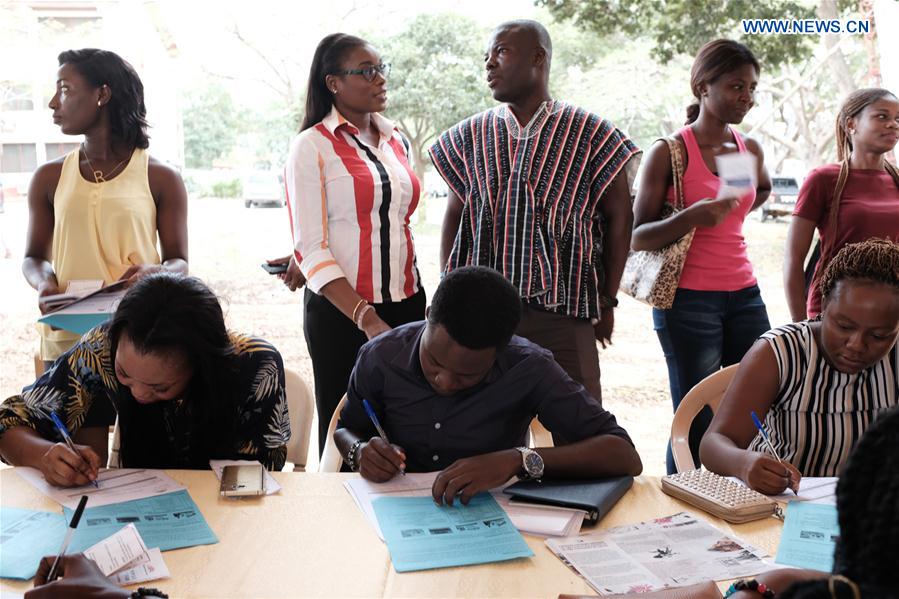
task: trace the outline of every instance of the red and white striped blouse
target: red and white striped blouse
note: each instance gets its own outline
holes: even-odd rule
[[[376,148],[368,145],[360,138],[358,130],[333,107],[331,113],[318,124],[300,133],[292,142],[285,171],[285,183],[297,258],[310,290],[317,293],[329,282],[345,277],[361,297],[372,303],[399,301],[416,294],[420,285],[410,219],[419,201],[420,185],[410,163],[408,142],[391,121],[378,114],[372,114],[373,122],[381,134]]]

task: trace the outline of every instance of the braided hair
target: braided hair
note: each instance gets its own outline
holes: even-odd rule
[[[812,599],[816,598],[839,599],[854,597],[854,584],[863,598],[899,599],[899,588],[896,584],[896,557],[899,553],[899,437],[899,406],[881,415],[868,430],[858,443],[838,483],[837,494],[840,534],[835,551],[833,572],[835,576],[830,579],[795,584],[777,597],[784,599]]]
[[[837,116],[835,132],[837,159],[840,164],[840,169],[829,210],[827,225],[829,233],[822,242],[821,255],[819,262],[820,266],[825,266],[832,257],[835,252],[837,233],[837,219],[841,196],[849,177],[850,161],[853,149],[851,138],[848,131],[848,122],[850,118],[856,118],[866,107],[883,98],[888,97],[896,99],[896,95],[886,89],[878,88],[863,88],[852,93],[845,99]],[[895,183],[899,188],[899,168],[883,159],[884,168],[892,177]],[[819,267],[814,277],[820,279],[823,268]]]
[[[827,265],[820,279],[819,287],[823,298],[827,298],[831,293],[839,281],[846,279],[858,279],[882,283],[893,286],[899,291],[899,244],[883,239],[870,239],[863,242],[845,245]]]

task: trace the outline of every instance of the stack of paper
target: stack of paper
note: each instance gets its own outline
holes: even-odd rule
[[[96,563],[102,573],[117,584],[124,586],[169,577],[169,571],[163,559],[159,548],[148,549],[134,525],[129,524],[114,534],[84,551],[84,555]]]
[[[512,523],[519,531],[540,536],[569,536],[577,533],[580,529],[585,515],[585,511],[549,506],[536,506],[532,504],[523,504],[510,501],[510,497],[502,493],[500,488],[493,491],[495,499],[506,512]],[[431,491],[437,472],[430,473],[411,473],[404,476],[399,476],[385,483],[374,483],[361,478],[355,478],[345,482],[345,487],[381,539],[385,540],[372,506],[374,500],[383,497],[431,497]]]

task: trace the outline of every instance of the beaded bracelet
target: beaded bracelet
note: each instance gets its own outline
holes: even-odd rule
[[[132,592],[130,599],[141,599],[146,597],[150,597],[162,599],[169,599],[169,596],[158,589],[152,588],[139,587],[136,591]]]
[[[776,595],[775,591],[763,583],[761,583],[754,579],[745,580],[744,578],[731,584],[724,596],[726,598],[731,596],[740,591],[746,590],[755,592],[767,599],[773,599]]]

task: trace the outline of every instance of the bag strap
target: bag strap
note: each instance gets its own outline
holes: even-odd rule
[[[662,138],[667,143],[671,159],[673,185],[675,192],[675,199],[674,208],[679,211],[685,209],[685,202],[683,188],[683,179],[685,171],[683,157],[680,144],[673,136]]]

